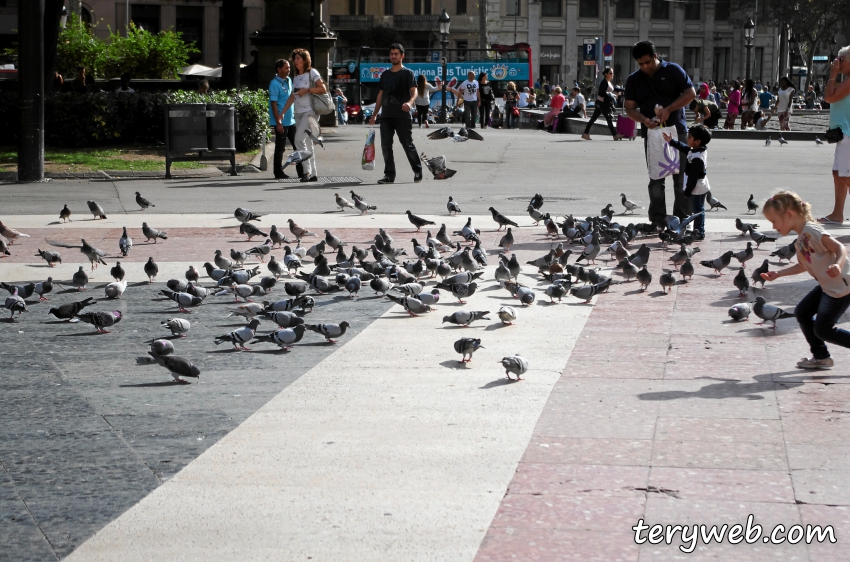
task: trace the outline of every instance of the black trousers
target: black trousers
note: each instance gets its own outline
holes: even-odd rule
[[[585,129],[584,133],[589,134],[592,125],[600,115],[604,116],[606,120],[612,136],[616,136],[617,132],[613,124],[611,112],[607,107],[603,107],[601,103],[597,100],[593,113]]]
[[[835,327],[850,305],[850,295],[840,298],[833,297],[824,293],[820,285],[816,285],[800,302],[795,309],[795,315],[812,352],[814,359],[825,359],[831,356],[825,342],[834,344],[845,348],[850,347],[850,334],[847,330]]]
[[[289,140],[293,150],[296,150],[294,139],[295,135],[295,125],[283,127],[284,133],[279,133],[276,128],[273,128],[275,135],[275,148],[273,160],[273,170],[276,178],[283,175],[282,165],[283,155],[285,151],[286,140]],[[303,176],[303,167],[301,163],[296,164],[296,170],[299,177]]]
[[[482,101],[480,109],[480,123],[483,128],[488,126],[488,122],[490,118],[492,106],[491,102]]]
[[[389,118],[383,117],[380,122],[381,147],[385,165],[384,170],[385,176],[394,180],[396,176],[396,170],[393,151],[393,135],[396,134],[414,173],[422,173],[422,164],[412,140],[412,121],[408,118]]]
[[[478,112],[479,108],[476,101],[468,102],[465,101],[463,105],[463,111],[464,123],[465,127],[473,130],[478,119]]]

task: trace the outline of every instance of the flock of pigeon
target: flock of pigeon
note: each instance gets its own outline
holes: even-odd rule
[[[780,133],[778,139],[780,145],[788,144],[788,142],[783,138],[782,133]],[[770,147],[772,143],[772,139],[771,136],[768,136],[765,142],[765,147]],[[814,140],[816,145],[816,146],[820,146],[824,143],[816,136]]]
[[[231,249],[229,258],[217,249],[211,262],[202,265],[213,286],[202,286],[200,271],[191,265],[182,279],[169,279],[161,294],[174,302],[183,314],[201,305],[208,296],[232,295],[237,304],[228,315],[244,318],[246,325],[214,339],[214,344],[229,343],[239,350],[248,350],[247,344],[273,344],[288,352],[309,330],[334,343],[346,333],[349,323],[306,324],[303,317],[313,309],[315,296],[344,290],[353,299],[366,287],[398,304],[413,317],[434,311],[445,291],[461,303],[476,292],[489,259],[478,228],[468,218],[463,228],[450,234],[443,223],[434,235],[429,229],[423,238],[416,237],[423,227],[437,227],[436,223],[407,211],[407,218],[415,228],[410,255],[382,228],[368,247],[350,246],[327,229],[320,241],[306,248],[301,241],[317,235],[288,220],[292,241],[274,225],[265,233],[257,224],[263,215],[238,207],[234,213],[241,235],[265,238],[264,243],[243,251]],[[676,283],[675,270],[686,280],[695,274],[691,259],[699,250],[688,227],[698,214],[683,219],[668,215],[664,225],[616,222],[613,204],[608,204],[598,216],[581,219],[569,215],[562,219],[542,211],[544,196],[535,193],[526,209],[535,226],[542,224],[553,246],[545,255],[526,262],[547,285],[543,292],[552,303],[570,295],[587,303],[622,280],[615,280],[594,266],[600,253],[610,254],[626,281],[636,280],[645,292],[654,278],[648,268],[650,248],[645,242],[633,253],[628,249],[638,237],[658,236],[665,246],[680,247],[668,260],[674,269],[665,269],[657,280],[665,294]],[[498,240],[499,254],[493,280],[525,306],[535,303],[538,291],[520,280],[522,266],[511,249],[518,224],[490,206],[492,219],[505,234]],[[748,277],[744,269],[762,243],[775,241],[738,217],[735,228],[751,239],[743,250],[698,263],[721,276],[734,257],[741,265],[733,283],[743,297],[757,284],[765,285],[760,273],[768,271],[767,259]],[[49,313],[60,319],[91,324],[100,334],[121,321],[122,313],[116,310],[84,311],[96,301],[91,297],[50,309]],[[180,377],[199,377],[200,371],[191,361],[175,356],[171,340],[154,340],[149,354],[179,382],[187,382]],[[50,276],[46,281],[21,285],[1,284],[11,293],[4,303],[13,320],[27,310],[25,299],[36,293],[42,301],[56,284]],[[728,311],[733,320],[746,320],[750,313],[772,323],[791,315],[758,297],[754,303],[737,304]],[[79,245],[48,239],[51,246],[80,249],[94,269],[105,264],[106,252],[81,239]],[[461,309],[443,317],[443,323],[465,326],[489,318],[490,312]],[[341,211],[354,210],[363,214],[378,208],[350,190],[351,201],[336,192],[334,201]],[[127,288],[120,260],[109,271],[114,280],[104,287],[106,299],[120,298]],[[470,361],[474,352],[483,347],[480,338],[463,337],[453,344],[463,363]],[[519,381],[528,368],[528,361],[518,354],[500,360],[509,379],[513,373]],[[187,319],[176,317],[161,323],[174,336],[184,337],[192,326]],[[510,325],[517,320],[517,308],[502,305],[497,312],[500,322]],[[168,240],[167,233],[142,223],[142,234],[147,241]],[[123,257],[132,250],[133,242],[125,226],[117,246]],[[0,223],[0,233],[10,244],[27,235]],[[82,265],[70,281],[81,292],[88,285],[88,276]],[[268,296],[283,276],[291,278],[282,285],[289,299],[271,300]],[[150,284],[156,280],[159,267],[151,256],[143,267]],[[50,267],[63,261],[58,251],[37,250]],[[787,261],[796,254],[793,243],[770,254]],[[106,219],[105,211],[96,201],[87,201],[94,219]],[[620,194],[624,215],[642,207]],[[450,216],[463,212],[451,196],[445,205]],[[266,333],[257,333],[261,320],[271,321],[277,329]],[[719,200],[708,194],[709,210],[727,209]],[[261,265],[246,266],[249,258],[257,258],[270,273],[259,278]],[[136,191],[136,201],[141,210],[154,206]],[[759,207],[752,195],[747,202],[748,212],[756,212]],[[66,205],[60,213],[61,220],[70,220],[71,212]],[[441,278],[431,289],[425,290],[428,279]],[[434,133],[447,139],[452,132],[440,130]],[[282,260],[272,253],[275,248],[283,248]],[[578,244],[582,249],[569,249],[569,244]],[[267,298],[256,303],[251,297]],[[0,249],[9,254],[5,242]]]

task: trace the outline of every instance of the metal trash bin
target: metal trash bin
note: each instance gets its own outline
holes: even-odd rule
[[[208,145],[206,104],[173,104],[166,107],[167,112],[168,148],[170,152],[175,153],[197,152],[209,150]]]
[[[236,150],[235,141],[235,107],[231,104],[207,104],[206,109],[206,121],[207,141],[210,150]]]

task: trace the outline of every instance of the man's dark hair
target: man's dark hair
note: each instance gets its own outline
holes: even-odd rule
[[[120,79],[122,83],[127,83],[128,85],[131,80],[131,75],[129,72],[125,72],[121,75]]]
[[[634,60],[638,60],[648,55],[656,59],[657,51],[653,41],[638,41],[632,48],[632,56]]]
[[[85,70],[85,67],[83,66],[78,66],[77,68],[77,72],[79,72]]]
[[[278,59],[275,63],[275,69],[278,69],[283,67],[289,62],[285,59]]]
[[[704,147],[710,142],[712,137],[711,133],[709,129],[703,125],[700,124],[690,128],[688,132],[695,140],[700,141],[700,146]]]
[[[398,43],[392,43],[389,48],[390,51],[394,50],[398,50],[403,56],[405,54],[405,50],[402,44]]]
[[[581,88],[576,86],[572,88],[572,91],[581,93]]]

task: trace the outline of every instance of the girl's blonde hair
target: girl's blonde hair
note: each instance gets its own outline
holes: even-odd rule
[[[790,191],[784,190],[776,193],[765,202],[763,206],[763,211],[771,209],[780,214],[790,210],[804,217],[807,222],[814,222],[810,204],[802,200],[799,195]]]
[[[556,86],[553,91],[556,95],[562,93],[562,89],[560,86]]]
[[[514,82],[513,81],[509,81],[506,87],[507,90],[515,91],[516,90],[516,86]]]

